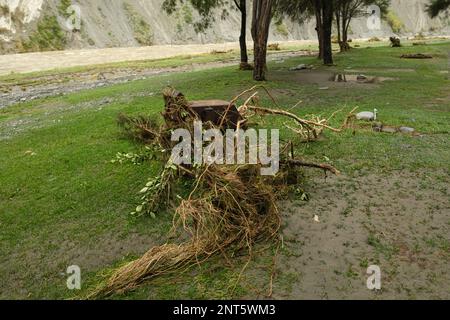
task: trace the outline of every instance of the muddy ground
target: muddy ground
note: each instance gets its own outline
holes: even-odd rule
[[[317,177],[310,182],[307,190],[312,195],[309,201],[286,202],[282,204],[284,220],[283,224],[284,254],[278,255],[277,268],[279,287],[274,289],[274,298],[283,299],[450,299],[450,293],[450,204],[450,178],[446,172],[423,172],[417,173],[399,172],[388,175],[367,175],[360,179],[346,176],[330,177],[326,180]],[[366,283],[368,277],[366,273],[369,265],[378,265],[381,270],[381,291],[368,290]],[[314,220],[315,214],[320,222]]]

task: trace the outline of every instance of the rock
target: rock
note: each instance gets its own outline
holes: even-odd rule
[[[410,134],[415,132],[415,129],[410,127],[401,127],[400,126],[399,131],[406,134]]]
[[[305,64],[301,64],[295,67],[290,68],[289,70],[292,71],[297,71],[309,69],[309,67]]]
[[[372,126],[373,130],[376,132],[381,132],[383,127],[383,124],[380,122],[374,122]]]
[[[381,132],[388,133],[396,133],[398,132],[396,128],[393,127],[383,126]]]
[[[357,81],[365,81],[369,79],[364,75],[358,75],[357,77]]]
[[[376,116],[375,113],[371,112],[361,112],[356,115],[357,120],[372,121],[376,120]]]

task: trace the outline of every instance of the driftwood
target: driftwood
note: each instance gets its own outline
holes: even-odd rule
[[[432,55],[426,54],[418,53],[416,54],[405,54],[401,56],[401,58],[406,59],[432,59],[433,57]]]

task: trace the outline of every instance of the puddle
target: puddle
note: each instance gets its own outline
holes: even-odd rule
[[[407,68],[388,68],[381,70],[384,72],[392,73],[403,72],[416,72],[416,70],[415,69]],[[344,69],[344,72],[347,73],[353,73],[364,74],[369,73],[373,70],[369,69],[357,69],[347,68],[349,69]],[[374,71],[378,71],[376,68]]]
[[[316,70],[306,69],[308,70],[289,71],[281,70],[271,73],[270,79],[276,81],[293,81],[302,84],[313,84],[318,85],[321,87],[329,87],[332,81],[337,86],[343,86],[341,85],[350,86],[358,86],[361,84],[365,84],[369,87],[384,82],[384,81],[397,80],[397,78],[393,78],[376,76],[372,76],[360,73],[347,73],[343,72],[339,73],[330,71],[320,70]]]
[[[329,79],[329,81],[334,82],[341,82],[348,83],[346,82],[361,83],[370,83],[368,84],[378,83],[391,80],[395,80],[393,78],[383,77],[373,77],[364,75],[344,74],[333,74]]]

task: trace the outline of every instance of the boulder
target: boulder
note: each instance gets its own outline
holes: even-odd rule
[[[297,71],[310,69],[310,67],[305,64],[300,64],[300,65],[293,67],[288,70],[292,71]]]
[[[363,75],[358,75],[357,77],[357,81],[366,81],[368,80],[367,76]]]

